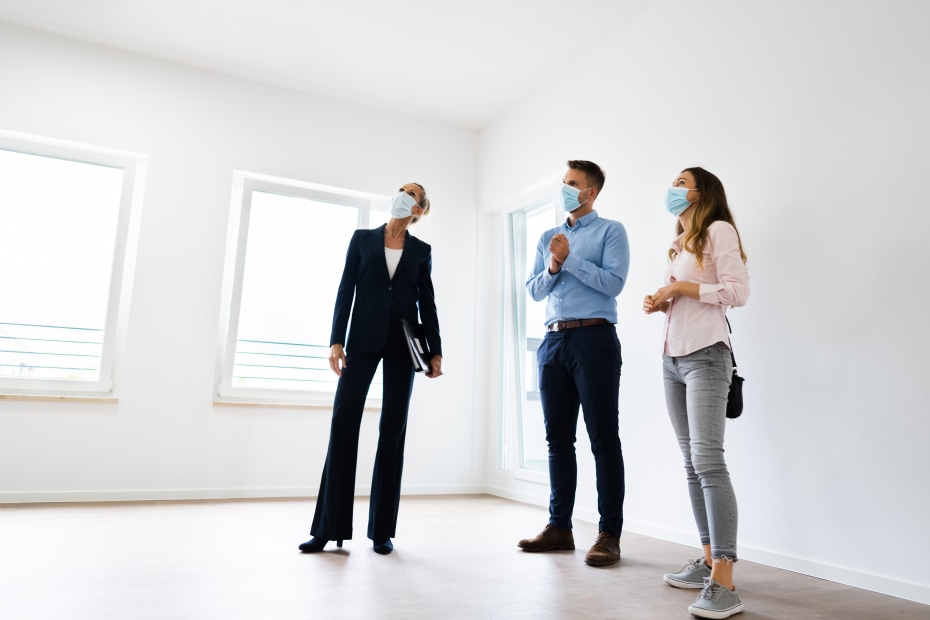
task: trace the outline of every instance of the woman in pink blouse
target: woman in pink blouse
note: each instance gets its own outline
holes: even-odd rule
[[[745,305],[749,292],[746,258],[721,181],[707,170],[697,167],[684,169],[666,193],[666,209],[678,218],[677,235],[669,251],[670,262],[665,285],[643,300],[645,313],[665,312],[663,369],[667,409],[684,458],[690,497],[704,552],[703,557],[691,562],[679,572],[664,575],[665,582],[674,587],[702,589],[701,595],[688,609],[692,615],[708,618],[726,618],[744,610],[733,581],[733,565],[736,560],[737,504],[724,457],[725,415],[732,368],[726,319],[727,307]]]

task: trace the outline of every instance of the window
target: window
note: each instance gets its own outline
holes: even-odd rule
[[[0,339],[0,392],[17,395],[114,396],[117,353],[124,340],[145,160],[139,155],[0,131]]]
[[[514,458],[515,472],[519,475],[528,472],[548,472],[548,455],[538,381],[536,351],[545,334],[545,302],[535,302],[528,294],[525,284],[533,268],[537,242],[543,233],[557,225],[554,199],[545,198],[511,214],[509,230],[510,270],[510,291],[509,316],[503,320],[510,327],[506,331],[512,351],[512,363],[504,364],[512,376],[504,377],[504,384],[519,386],[508,399],[510,403],[504,408],[513,412],[516,424]]]
[[[388,221],[389,198],[242,172],[235,172],[224,297],[223,341],[220,348],[217,401],[331,405],[338,377],[330,369],[328,360],[333,307],[349,240],[357,228],[377,227]],[[371,386],[371,393],[380,400],[381,376],[380,368]]]

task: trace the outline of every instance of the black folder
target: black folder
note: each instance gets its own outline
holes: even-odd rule
[[[408,347],[415,371],[419,372],[432,370],[430,362],[432,355],[429,351],[425,338],[423,325],[402,319],[402,323]]]

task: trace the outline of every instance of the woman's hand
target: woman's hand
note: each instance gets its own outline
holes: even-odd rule
[[[686,296],[695,299],[700,299],[700,285],[697,283],[682,281],[675,281],[659,289],[652,295],[647,295],[644,300],[643,310],[648,314],[658,311],[667,312],[670,300],[677,296]]]
[[[330,367],[337,376],[341,376],[342,372],[342,368],[346,368],[346,358],[343,346],[339,344],[332,344],[329,359]]]
[[[646,314],[651,314],[658,311],[667,312],[670,304],[669,300],[677,295],[676,286],[679,282],[674,282],[661,288],[652,295],[646,295],[644,299],[643,309]]]
[[[431,358],[430,362],[431,370],[424,375],[430,378],[435,378],[440,376],[443,374],[442,367],[442,356],[436,355]]]
[[[669,305],[669,301],[656,301],[655,296],[651,295],[646,295],[644,299],[643,309],[646,314],[651,314],[657,311],[667,312]]]

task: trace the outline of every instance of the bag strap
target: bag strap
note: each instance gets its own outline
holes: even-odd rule
[[[732,343],[728,337],[728,341],[730,345],[731,355],[732,362],[734,371],[738,370],[737,369],[737,365],[733,351]],[[728,318],[725,314],[725,319],[727,323],[729,333],[732,334],[732,328],[729,322]]]

